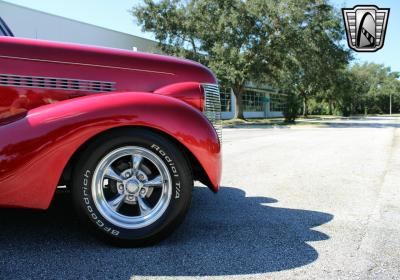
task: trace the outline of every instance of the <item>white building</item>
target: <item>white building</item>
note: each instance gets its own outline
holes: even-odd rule
[[[47,13],[10,3],[6,2],[0,0],[0,15],[10,28],[16,37],[66,42],[109,47],[146,52],[157,52],[157,43],[154,41],[90,24]]]
[[[90,45],[109,47],[143,52],[158,53],[157,42],[147,39],[86,23],[36,10],[0,0],[0,16],[7,24],[16,37],[76,43]],[[250,83],[243,97],[244,114],[246,118],[281,117],[284,105],[282,95],[267,87],[254,87]],[[223,113],[223,118],[229,119],[234,117],[235,102],[234,95],[229,92],[221,94]]]

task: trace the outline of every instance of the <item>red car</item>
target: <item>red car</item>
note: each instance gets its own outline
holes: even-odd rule
[[[221,122],[219,90],[215,76],[205,67],[192,61],[163,56],[88,46],[15,38],[4,22],[0,21],[0,207],[11,207],[48,209],[58,186],[67,186],[71,193],[73,202],[79,216],[108,240],[123,245],[145,245],[153,243],[168,235],[183,219],[189,207],[194,180],[201,181],[214,192],[218,192],[221,175]]]

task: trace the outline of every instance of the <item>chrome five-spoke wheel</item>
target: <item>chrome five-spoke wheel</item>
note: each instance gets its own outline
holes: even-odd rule
[[[163,214],[166,210],[170,202],[172,193],[171,178],[167,167],[160,157],[150,150],[141,147],[133,146],[125,146],[108,153],[99,163],[93,175],[92,188],[92,196],[96,207],[103,217],[111,223],[122,228],[129,229],[136,229],[145,227],[157,221]]]
[[[193,186],[193,176],[190,164],[184,150],[169,138],[146,128],[120,128],[98,136],[86,145],[75,162],[72,195],[75,207],[79,218],[93,229],[102,237],[114,244],[126,246],[143,246],[156,243],[170,234],[183,220],[190,205]]]

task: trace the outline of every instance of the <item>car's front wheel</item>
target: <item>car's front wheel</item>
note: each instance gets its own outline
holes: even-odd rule
[[[101,235],[111,241],[120,245],[144,246],[158,241],[168,235],[183,219],[190,204],[193,181],[189,164],[179,148],[167,138],[151,131],[142,129],[130,130],[124,129],[100,136],[89,144],[81,155],[74,172],[74,179],[72,191],[75,205],[78,213],[85,221],[90,222]]]

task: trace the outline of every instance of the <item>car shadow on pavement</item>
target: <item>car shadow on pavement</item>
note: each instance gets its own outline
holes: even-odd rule
[[[246,197],[246,193],[239,188],[223,187],[217,196],[204,187],[194,188],[192,206],[184,223],[173,235],[159,244],[145,248],[119,248],[111,247],[97,240],[78,223],[69,201],[64,195],[56,199],[48,211],[40,211],[16,209],[0,209],[0,278],[66,278],[70,279],[89,278],[97,278],[106,279],[110,278],[127,279],[133,276],[197,276],[201,275],[216,276],[263,273],[290,269],[310,264],[318,258],[318,252],[307,242],[328,240],[329,236],[313,228],[326,223],[333,219],[333,214],[305,210],[274,207],[275,199],[263,197]]]

